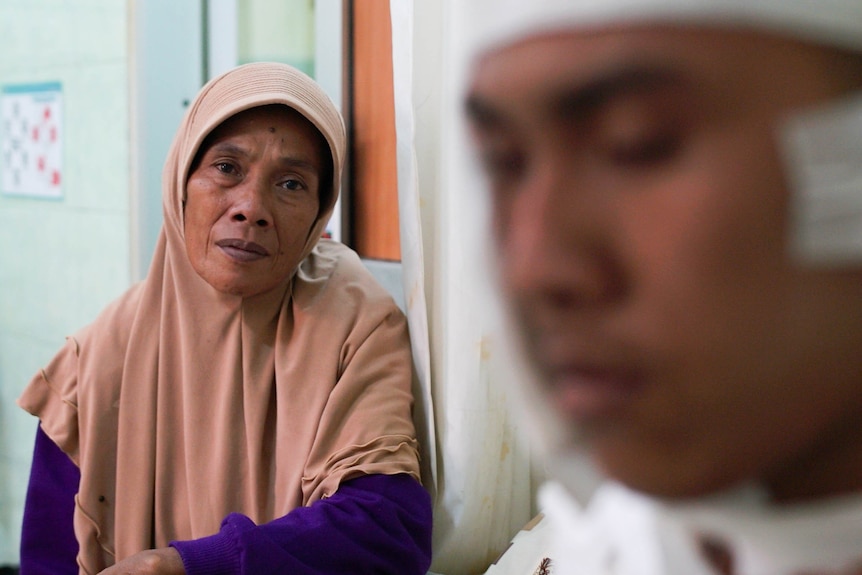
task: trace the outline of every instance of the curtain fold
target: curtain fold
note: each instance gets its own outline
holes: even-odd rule
[[[461,99],[471,18],[488,1],[440,0],[433,2],[390,0],[392,31],[401,245],[405,299],[417,374],[417,420],[425,446],[425,470],[435,501],[434,560],[431,571],[448,575],[483,573],[534,513],[534,494],[529,445],[510,406],[509,380],[514,372],[503,350],[502,321],[488,256],[485,228],[486,207],[481,182],[472,166],[460,116]]]
[[[412,108],[412,45],[404,34],[412,25],[412,6],[410,2],[395,0],[390,7],[393,35],[393,69],[395,98],[396,146],[400,234],[404,299],[410,329],[414,363],[414,394],[416,398],[416,414],[417,432],[423,445],[423,478],[432,495],[436,497],[437,477],[437,458],[431,387],[431,366],[427,304],[425,293],[424,253],[418,194],[417,163],[412,143],[414,139],[414,118]]]

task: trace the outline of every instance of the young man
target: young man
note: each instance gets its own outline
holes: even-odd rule
[[[493,235],[501,283],[525,358],[535,377],[528,386],[542,419],[549,464],[568,491],[546,490],[542,500],[561,537],[554,573],[729,573],[755,575],[862,574],[862,150],[862,2],[791,0],[542,0],[495,7],[476,51],[465,108],[491,194]],[[611,481],[582,511],[568,500],[580,478],[567,470],[585,453]]]

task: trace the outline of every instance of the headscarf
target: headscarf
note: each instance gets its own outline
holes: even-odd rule
[[[78,332],[25,390],[18,404],[40,418],[43,430],[80,467],[81,479],[74,515],[81,573],[92,574],[141,550],[166,546],[172,540],[193,539],[216,533],[223,518],[231,512],[241,512],[260,524],[332,494],[343,480],[370,473],[419,475],[417,446],[411,416],[411,360],[405,320],[390,296],[371,277],[351,250],[319,237],[337,198],[345,147],[345,128],[336,107],[316,83],[288,65],[255,62],[229,71],[204,86],[184,117],[171,147],[163,175],[164,224],[147,278],[105,309],[94,323]],[[275,289],[246,299],[218,292],[197,275],[186,256],[183,229],[183,206],[189,169],[200,145],[214,128],[242,110],[277,103],[296,109],[321,132],[332,155],[332,189],[308,235],[298,270]]]
[[[175,137],[163,171],[163,188],[170,197],[165,197],[164,213],[166,225],[182,239],[182,226],[183,204],[186,194],[185,185],[194,156],[207,135],[227,119],[244,110],[269,104],[282,104],[298,111],[317,128],[324,137],[331,153],[334,170],[332,188],[324,197],[329,201],[320,206],[319,215],[303,250],[303,257],[307,255],[318,241],[335,205],[340,187],[346,144],[346,135],[342,118],[334,104],[318,84],[305,74],[289,66],[275,63],[259,62],[244,65],[213,79],[203,87],[188,111]],[[167,206],[168,199],[175,205]]]

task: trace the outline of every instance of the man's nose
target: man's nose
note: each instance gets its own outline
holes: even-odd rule
[[[230,217],[233,222],[247,222],[257,227],[266,228],[271,227],[273,220],[272,215],[266,199],[268,190],[266,182],[259,178],[251,176],[245,179],[235,190],[235,200],[230,210]]]
[[[497,238],[504,278],[508,288],[517,294],[557,306],[596,305],[616,296],[622,288],[622,278],[612,245],[612,203],[597,190],[591,189],[581,180],[574,178],[564,163],[549,161],[535,168],[525,181],[508,208],[496,222]]]

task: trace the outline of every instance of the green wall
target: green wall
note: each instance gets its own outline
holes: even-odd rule
[[[130,247],[129,44],[127,3],[119,0],[0,0],[0,87],[59,81],[62,91],[63,198],[57,201],[0,195],[0,564],[17,564],[22,509],[28,475],[36,420],[16,407],[15,400],[34,373],[62,346],[65,337],[89,322],[111,300],[128,287],[130,279]]]
[[[314,60],[315,39],[314,34],[314,22],[315,2],[311,0],[244,0],[238,3],[238,64],[256,61],[276,61],[292,65],[315,77]]]

